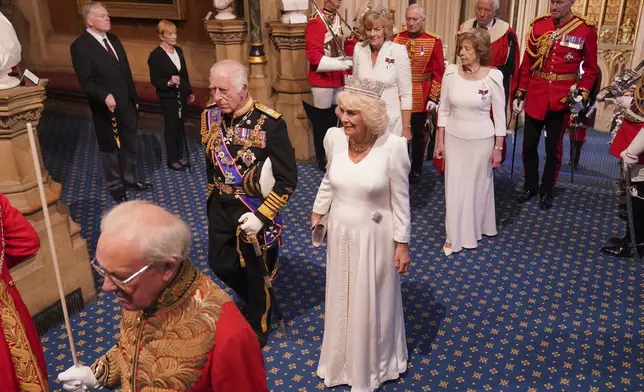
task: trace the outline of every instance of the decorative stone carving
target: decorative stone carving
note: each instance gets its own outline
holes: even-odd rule
[[[15,31],[10,21],[0,12],[0,90],[9,89],[18,86],[20,83],[20,79],[10,76],[11,68],[19,63],[21,59],[21,54],[22,48]]]
[[[218,20],[229,20],[236,19],[236,16],[233,11],[234,1],[232,0],[213,0],[213,4],[217,12],[215,19]]]
[[[212,19],[204,21],[205,29],[208,33],[214,45],[216,54],[213,63],[219,59],[235,59],[243,64],[247,62],[247,46],[248,48],[247,39],[248,33],[247,22],[241,19],[223,20]]]
[[[10,272],[31,314],[36,314],[59,300],[52,260],[37,183],[36,170],[41,170],[52,228],[65,294],[80,288],[85,302],[93,300],[96,294],[86,243],[80,234],[80,227],[69,216],[66,206],[60,203],[61,185],[53,180],[44,167],[39,147],[37,127],[44,105],[46,80],[41,79],[40,85],[32,87],[19,87],[0,91],[0,169],[0,190],[9,200],[33,225],[40,237],[41,248],[35,257],[13,268]],[[31,149],[26,128],[27,122],[31,122],[34,128],[39,159],[39,168],[34,167]]]
[[[308,0],[281,0],[281,9],[283,13],[281,17],[281,22],[285,24],[307,23],[308,18],[307,14],[309,6]]]

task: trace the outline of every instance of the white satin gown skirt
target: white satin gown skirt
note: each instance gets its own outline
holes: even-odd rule
[[[380,209],[383,217],[380,225],[372,220],[373,206],[367,203],[354,202],[346,203],[336,197],[333,202],[329,219],[326,276],[325,313],[325,323],[321,354],[317,373],[327,387],[350,384],[352,392],[369,392],[378,389],[384,382],[397,379],[407,368],[407,352],[400,277],[394,266],[393,216],[391,211]]]
[[[489,160],[494,146],[494,137],[479,139],[460,139],[445,132],[445,166],[446,242],[451,243],[452,252],[457,252],[464,248],[471,249],[476,248],[483,235],[492,236],[497,234],[495,211],[493,171]]]

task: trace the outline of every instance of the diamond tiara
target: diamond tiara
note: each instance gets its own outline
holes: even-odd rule
[[[359,79],[351,75],[345,75],[345,82],[344,91],[366,96],[371,98],[380,99],[383,92],[385,88],[385,84],[379,81],[371,79]]]

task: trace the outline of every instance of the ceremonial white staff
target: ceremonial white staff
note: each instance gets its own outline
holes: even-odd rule
[[[54,241],[53,232],[48,209],[48,205],[46,200],[44,187],[35,140],[32,124],[27,122],[27,129],[36,176],[39,192],[49,243],[57,284],[67,332],[69,340],[74,366],[79,366],[78,362],[67,306],[64,293]]]

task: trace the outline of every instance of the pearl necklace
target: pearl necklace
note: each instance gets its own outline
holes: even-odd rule
[[[352,151],[359,153],[362,153],[369,149],[371,146],[375,141],[377,139],[377,135],[373,134],[371,137],[364,145],[356,145],[356,144],[352,137],[349,137],[349,145]]]

